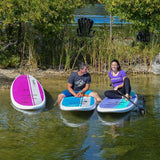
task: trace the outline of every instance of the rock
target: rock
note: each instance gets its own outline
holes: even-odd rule
[[[132,68],[133,70],[133,72],[140,73],[148,73],[149,69],[147,65],[145,64],[137,64],[136,66]]]
[[[151,72],[155,74],[160,74],[160,53],[153,59],[151,67]]]

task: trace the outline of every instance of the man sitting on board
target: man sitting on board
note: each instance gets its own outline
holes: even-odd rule
[[[58,99],[57,100],[59,105],[60,103],[64,97],[74,96],[75,97],[81,97],[85,95],[87,96],[91,96],[95,98],[98,104],[102,100],[97,93],[98,92],[95,92],[91,90],[89,90],[90,85],[91,81],[91,77],[89,73],[87,72],[88,70],[87,65],[83,63],[82,63],[79,65],[78,72],[73,72],[69,77],[67,85],[67,90],[65,90],[61,93],[58,95]]]

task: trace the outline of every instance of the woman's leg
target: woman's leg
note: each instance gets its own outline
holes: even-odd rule
[[[122,94],[126,95],[129,99],[131,90],[130,81],[128,77],[127,76],[124,80],[124,84],[122,88],[119,88],[120,93],[121,91],[122,93]],[[118,93],[118,91],[114,90],[107,90],[109,91],[105,91],[104,94],[106,97],[114,99],[115,97],[115,99],[118,98],[122,98],[122,95]]]
[[[130,94],[131,90],[131,88],[130,81],[128,77],[127,76],[124,80],[124,86],[125,94]]]
[[[131,98],[130,95],[131,90],[130,81],[128,77],[124,79],[124,84],[122,88],[119,88],[119,91],[123,94],[128,98]],[[126,100],[127,100],[127,99],[126,98]]]
[[[105,91],[104,94],[104,95],[109,98],[114,99],[122,98],[122,94],[121,96],[116,90],[107,90],[109,91]]]

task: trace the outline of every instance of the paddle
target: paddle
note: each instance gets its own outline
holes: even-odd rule
[[[140,113],[143,115],[145,114],[145,109],[140,107],[127,97],[121,92],[122,91],[117,90],[119,94],[120,94],[128,100],[138,108],[139,108]]]
[[[81,97],[88,97],[88,95],[81,93]]]
[[[145,114],[145,109],[140,107],[127,97],[120,91],[118,90],[116,91],[128,100],[138,108],[139,108],[139,110],[142,116],[143,115]],[[113,84],[112,83],[109,85],[113,87]]]

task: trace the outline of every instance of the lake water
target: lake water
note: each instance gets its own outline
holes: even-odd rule
[[[91,5],[88,5],[88,6],[84,8],[76,9],[74,15],[74,21],[72,25],[76,26],[78,23],[78,19],[83,18],[88,18],[94,21],[94,26],[100,26],[104,25],[106,26],[110,26],[110,14],[105,10],[104,5],[97,4],[93,5],[89,4]],[[118,16],[116,16],[112,15],[112,21],[113,27],[118,27],[125,24],[131,24],[127,22],[126,22],[123,20],[122,22],[120,21]]]
[[[114,160],[143,159],[148,160],[152,159],[155,160],[159,159],[160,137],[160,92],[159,88],[160,84],[160,76],[141,74],[143,75],[129,75],[130,81],[131,79],[132,88],[138,95],[138,105],[141,107],[145,107],[147,112],[145,116],[141,116],[137,110],[124,114],[100,114],[95,111],[91,112],[61,112],[58,106],[53,106],[59,93],[66,88],[67,77],[58,77],[46,79],[39,79],[45,90],[47,100],[47,104],[45,110],[39,113],[33,112],[28,112],[26,113],[18,111],[11,106],[10,101],[9,90],[1,90],[0,95],[0,159],[4,160],[8,159],[17,160],[58,160],[62,159],[71,160],[106,160],[110,159]],[[103,94],[106,89],[110,89],[109,85],[109,81],[105,75],[92,75],[92,80],[91,89],[97,91],[102,98],[104,98]]]

